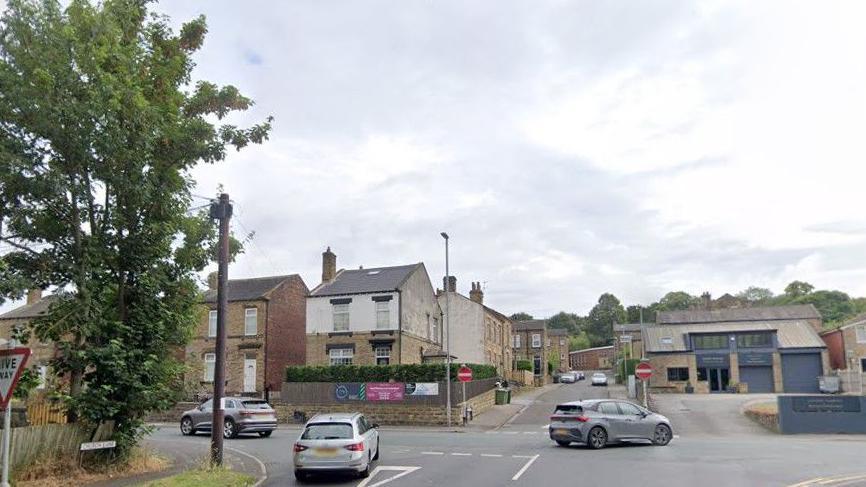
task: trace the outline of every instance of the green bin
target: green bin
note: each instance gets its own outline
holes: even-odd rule
[[[505,389],[497,389],[495,392],[495,405],[503,405],[508,403],[508,391]]]

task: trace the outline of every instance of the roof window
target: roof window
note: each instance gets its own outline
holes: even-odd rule
[[[368,271],[367,275],[375,275],[380,273],[380,271],[378,270],[370,270],[372,271]]]

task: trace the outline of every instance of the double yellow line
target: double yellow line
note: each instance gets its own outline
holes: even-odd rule
[[[838,487],[847,486],[857,486],[861,485],[866,486],[866,474],[860,474],[856,475],[839,476],[829,477],[824,477],[807,480],[799,483],[789,485],[788,487],[805,487],[828,486]]]

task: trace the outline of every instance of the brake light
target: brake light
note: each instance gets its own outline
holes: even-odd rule
[[[588,417],[584,415],[572,416],[574,415],[554,415],[550,417],[550,421],[567,422],[572,421],[585,422],[590,421]]]
[[[589,421],[589,418],[587,416],[581,415],[579,417],[578,415],[575,419],[580,422],[585,422]]]
[[[294,452],[296,453],[301,452],[308,449],[306,446],[296,443],[294,445]]]
[[[361,452],[359,451],[364,451],[364,443],[362,442],[358,442],[360,443],[347,445],[344,448],[350,451]]]

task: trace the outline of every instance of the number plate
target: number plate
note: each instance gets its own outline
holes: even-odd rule
[[[318,448],[314,450],[314,455],[321,457],[332,457],[337,455],[337,448]]]
[[[565,429],[556,429],[552,432],[556,435],[570,435],[569,430]]]

